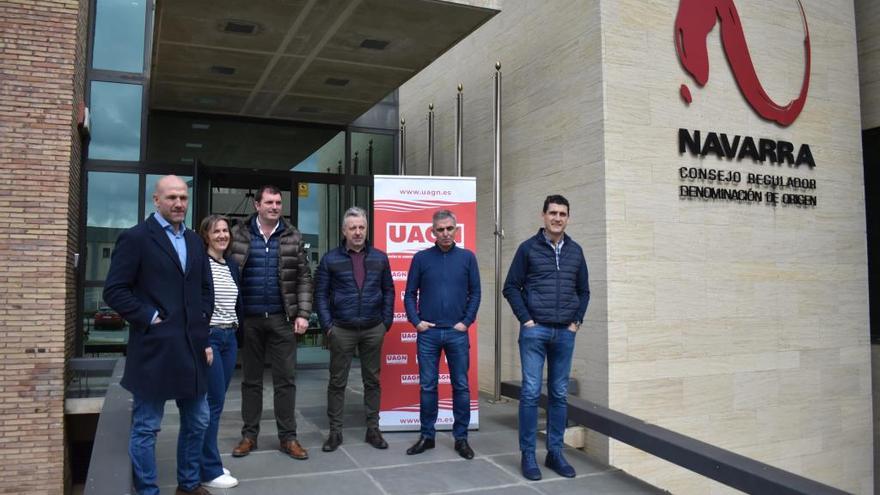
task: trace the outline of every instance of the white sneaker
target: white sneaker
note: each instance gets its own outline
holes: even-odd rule
[[[229,475],[231,475],[231,471],[224,467],[223,469],[223,473],[228,476]]]
[[[231,488],[237,486],[239,483],[237,479],[233,477],[228,474],[224,474],[208,482],[202,483],[202,485],[211,488]]]

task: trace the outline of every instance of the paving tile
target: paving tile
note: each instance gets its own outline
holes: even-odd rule
[[[537,495],[541,493],[538,490],[530,485],[522,484],[524,485],[518,485],[504,486],[495,488],[472,490],[466,491],[467,495]]]
[[[281,476],[313,474],[357,469],[356,464],[347,456],[339,456],[313,449],[309,451],[310,458],[306,460],[295,460],[277,450],[271,450],[257,451],[243,458],[223,457],[224,466],[232,472],[240,481]],[[159,485],[170,485],[176,482],[176,460],[171,458],[157,461],[159,469]]]
[[[406,451],[418,438],[418,433],[406,433],[410,440],[399,438],[400,433],[384,435],[389,443],[389,449],[381,452],[365,443],[346,444],[342,446],[355,460],[361,467],[370,468],[416,464],[427,464],[440,461],[461,460],[459,456],[453,449],[452,439],[438,435],[436,448],[414,456],[407,455]]]
[[[620,471],[594,461],[580,451],[567,448],[566,456],[578,472],[578,477],[572,480],[562,478],[542,466],[544,481],[530,482],[520,476],[517,428],[517,403],[513,401],[493,404],[481,396],[480,429],[469,432],[469,440],[476,453],[475,460],[462,460],[453,449],[453,438],[449,431],[437,431],[437,448],[416,456],[407,456],[404,451],[418,439],[419,431],[383,432],[390,449],[378,450],[363,442],[365,431],[359,369],[352,368],[344,413],[344,443],[338,451],[324,454],[320,449],[327,435],[326,400],[327,370],[300,370],[297,377],[297,406],[298,440],[309,450],[310,460],[296,461],[278,451],[277,430],[274,417],[271,377],[267,370],[264,380],[263,408],[258,450],[245,458],[232,458],[230,452],[240,439],[241,419],[240,369],[233,379],[220,423],[218,442],[224,464],[242,482],[237,488],[226,490],[211,489],[215,495],[245,494],[266,495],[295,493],[327,495],[339,494],[350,495],[417,495],[423,493],[447,494],[458,493],[496,495],[522,495],[576,493],[656,494],[662,492],[631,477]],[[173,493],[176,482],[176,439],[179,428],[179,417],[174,401],[166,403],[165,422],[157,440],[157,460],[163,493]],[[539,450],[538,461],[543,462],[544,452]]]
[[[410,495],[434,493],[442,493],[475,488],[487,488],[503,485],[518,483],[515,478],[484,459],[476,459],[469,461],[460,459],[452,461],[442,461],[415,465],[409,465],[386,468],[375,468],[368,471],[389,495]]]
[[[469,442],[477,455],[494,455],[506,453],[519,453],[519,443],[518,436],[515,431],[508,430],[502,431],[481,431],[469,433]]]
[[[592,459],[584,453],[567,447],[564,452],[565,457],[574,468],[579,475],[587,475],[601,473],[613,469],[606,465]],[[519,476],[521,472],[521,454],[517,452],[513,454],[504,454],[491,457],[492,461],[508,471],[515,473]],[[536,456],[544,479],[562,478],[550,469],[544,466],[544,462],[546,451],[538,450]]]
[[[573,479],[558,479],[535,483],[534,488],[547,495],[558,495],[576,493],[598,493],[610,495],[625,495],[662,494],[667,493],[630,476],[617,469],[604,473],[577,477]]]
[[[244,494],[273,495],[308,494],[333,495],[383,495],[377,486],[361,471],[349,471],[338,473],[327,473],[316,475],[284,477],[256,480],[242,481],[238,487],[229,491],[229,495]]]

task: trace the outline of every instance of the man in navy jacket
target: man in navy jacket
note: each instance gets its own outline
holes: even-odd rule
[[[468,329],[475,320],[481,297],[479,274],[476,257],[472,252],[456,246],[454,240],[457,228],[455,215],[448,210],[439,210],[433,216],[432,228],[436,241],[435,246],[419,252],[413,257],[408,274],[404,300],[407,317],[417,331],[417,350],[420,380],[420,414],[421,432],[419,440],[406,451],[410,456],[435,447],[435,424],[438,413],[438,369],[441,350],[445,352],[453,391],[453,431],[455,450],[465,459],[473,459],[474,453],[467,441],[468,427],[470,420],[470,395],[468,381],[469,357],[469,342]]]
[[[587,265],[581,247],[564,232],[569,219],[569,202],[561,195],[551,195],[545,199],[542,216],[545,225],[536,235],[522,243],[516,251],[504,285],[503,293],[520,323],[519,341],[522,375],[522,388],[519,406],[519,441],[522,454],[521,466],[524,477],[531,480],[541,479],[541,473],[535,458],[538,401],[540,397],[543,368],[546,357],[548,372],[547,454],[545,465],[565,477],[575,477],[575,471],[562,455],[563,438],[567,420],[567,390],[576,334],[582,323],[589,300],[589,289]]]
[[[331,431],[321,450],[328,452],[336,450],[343,441],[342,435],[345,392],[352,359],[356,349],[360,357],[367,428],[365,441],[376,448],[385,450],[388,446],[379,429],[381,351],[385,334],[393,322],[394,286],[387,254],[367,244],[367,216],[365,211],[357,206],[347,209],[343,217],[342,233],[344,238],[342,245],[324,254],[316,273],[316,306],[322,328],[326,329],[331,356],[329,369],[330,375],[327,393],[327,411]]]
[[[105,302],[129,322],[129,340],[124,375],[120,384],[134,395],[129,449],[136,491],[142,495],[159,494],[156,478],[155,443],[163,415],[166,400],[176,400],[180,415],[180,430],[177,461],[178,493],[209,494],[200,484],[199,462],[204,433],[209,417],[206,395],[206,371],[213,358],[208,341],[208,318],[212,311],[212,297],[209,280],[210,274],[202,240],[184,225],[188,202],[187,185],[177,176],[165,176],[158,181],[153,196],[156,212],[144,221],[120,235],[113,253],[103,295]]]

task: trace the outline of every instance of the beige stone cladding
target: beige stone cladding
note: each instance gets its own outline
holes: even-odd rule
[[[88,2],[74,0],[0,1],[0,178],[0,343],[0,494],[60,494],[65,492],[67,451],[64,428],[65,359],[73,354],[76,298],[73,253],[77,251],[81,139],[75,122],[83,93]]]
[[[859,75],[861,98],[862,129],[870,129],[880,127],[880,25],[877,21],[880,17],[880,3],[875,0],[855,0],[855,15],[858,37]]]
[[[493,389],[494,343],[494,267],[493,152],[493,78],[495,61],[501,61],[503,77],[503,218],[505,234],[502,263],[505,276],[518,244],[538,231],[543,198],[552,193],[564,194],[572,203],[572,217],[569,232],[584,248],[589,263],[592,298],[584,326],[579,337],[571,374],[579,381],[580,395],[603,404],[607,403],[607,361],[608,333],[605,294],[606,245],[602,137],[602,99],[599,26],[599,8],[596,2],[562,0],[546,1],[499,1],[500,13],[400,88],[401,114],[407,125],[407,173],[427,174],[426,117],[429,102],[435,104],[435,174],[454,174],[455,88],[461,82],[464,88],[464,175],[477,176],[478,208],[478,249],[483,295],[479,318],[479,349],[480,389]],[[518,326],[505,300],[502,304],[502,379],[519,379]],[[608,443],[595,438],[595,451],[604,455]]]
[[[770,464],[855,493],[872,492],[871,390],[864,199],[860,137],[859,86],[853,1],[802,0],[810,32],[812,55],[808,99],[799,117],[787,128],[763,119],[746,103],[724,54],[717,24],[708,36],[709,80],[700,88],[678,62],[672,34],[679,1],[616,0],[601,3],[605,118],[604,125],[609,351],[609,403],[612,408]],[[797,1],[735,0],[757,75],[768,95],[783,106],[798,95],[804,70],[804,32]],[[793,166],[678,154],[678,128],[752,137],[810,146],[816,167]],[[731,490],[617,442],[611,442],[610,463],[673,493],[725,493]],[[780,194],[796,192],[817,197],[817,206],[768,205],[765,194],[774,189],[747,184],[749,173],[816,180],[816,189],[777,189]],[[747,202],[679,198],[680,186],[717,187],[759,191],[765,201]],[[740,172],[740,184],[679,178],[680,167]],[[688,106],[679,95],[680,84],[687,84],[694,101]]]

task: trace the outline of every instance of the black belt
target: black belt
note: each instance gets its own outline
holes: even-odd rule
[[[237,323],[229,323],[225,324],[223,324],[211,325],[215,328],[226,329],[235,329],[239,326],[238,325]]]
[[[246,317],[251,318],[267,318],[277,316],[282,316],[286,317],[286,314],[282,312],[274,313],[263,312],[263,313],[250,314],[246,315]]]

